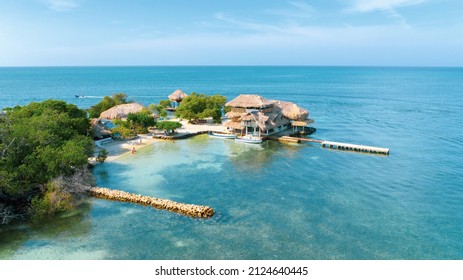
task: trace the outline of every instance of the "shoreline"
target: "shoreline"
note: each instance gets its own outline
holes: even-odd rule
[[[131,153],[131,149],[135,147],[136,151],[137,151],[146,147],[150,146],[156,142],[162,141],[163,140],[155,139],[148,135],[139,135],[139,138],[132,140],[113,140],[109,143],[102,144],[101,146],[95,146],[95,156],[101,149],[105,149],[109,152],[105,162],[111,162],[116,160]],[[140,142],[141,139],[141,144]]]
[[[136,148],[136,151],[152,145],[157,142],[166,141],[161,139],[153,138],[153,134],[163,134],[163,131],[155,129],[148,134],[140,134],[137,139],[129,140],[113,140],[109,143],[105,143],[95,147],[95,155],[96,156],[99,150],[104,148],[108,151],[108,155],[105,162],[112,162],[117,160],[122,157],[130,154],[132,148]],[[221,125],[223,124],[214,124],[210,123],[200,124],[189,124],[187,120],[182,120],[174,119],[171,121],[178,121],[182,123],[182,127],[176,130],[177,135],[181,134],[185,134],[196,133],[200,131],[208,131],[223,132],[227,129]],[[95,157],[94,158],[90,159],[95,162]]]

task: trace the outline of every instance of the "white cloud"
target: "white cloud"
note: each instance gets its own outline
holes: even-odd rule
[[[308,13],[306,14],[311,14],[315,12],[316,10],[310,5],[304,2],[300,1],[292,1],[288,3],[294,7],[298,8],[303,12]]]
[[[396,19],[403,26],[408,29],[411,28],[407,21],[405,17],[397,11],[397,8],[407,6],[411,6],[421,4],[427,0],[355,0],[352,6],[347,10],[353,12],[364,12],[362,13],[377,11],[382,11],[392,18]]]
[[[76,8],[80,5],[74,0],[45,0],[43,1],[45,4],[50,9],[59,12],[63,12],[71,10]]]
[[[253,21],[246,19],[242,19],[229,16],[225,15],[222,13],[217,13],[213,16],[224,23],[229,24],[231,28],[239,28],[239,29],[260,34],[283,34],[287,35],[308,36],[319,36],[324,34],[324,30],[317,27],[308,26],[304,26],[292,21],[293,22],[287,22],[280,24],[267,24],[257,23]]]
[[[280,28],[272,25],[263,24],[254,22],[250,20],[244,19],[240,19],[229,16],[220,12],[215,14],[214,13],[214,18],[220,21],[225,23],[230,24],[231,27],[236,28],[252,31],[265,32],[281,32]]]
[[[287,8],[279,9],[268,9],[264,10],[264,13],[272,15],[280,16],[288,19],[301,18],[312,18],[316,16],[318,12],[315,8],[305,2],[299,1],[291,1],[287,3],[289,4]]]
[[[349,10],[353,11],[364,12],[369,12],[377,10],[393,10],[399,7],[416,5],[425,2],[425,0],[356,0],[352,6]]]
[[[154,38],[130,38],[118,40],[110,40],[97,44],[56,44],[30,48],[25,44],[14,49],[12,45],[7,51],[10,55],[0,58],[0,65],[290,65],[441,65],[461,65],[462,59],[457,59],[463,44],[458,38],[448,42],[449,35],[441,30],[420,30],[398,29],[392,25],[372,26],[306,27],[301,25],[286,33],[278,32],[251,32],[231,35],[223,32],[210,33],[205,32],[168,34]],[[306,36],[294,35],[312,32],[318,35]],[[0,45],[0,54],[6,46]],[[455,33],[452,28],[449,33]]]
[[[390,10],[386,10],[389,15],[390,16],[398,20],[400,24],[406,28],[411,28],[411,27],[408,23],[406,18],[395,10],[393,9],[388,9]]]

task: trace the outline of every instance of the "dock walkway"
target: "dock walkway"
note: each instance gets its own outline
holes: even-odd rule
[[[385,155],[389,155],[389,148],[384,148],[369,146],[353,144],[321,140],[304,138],[287,136],[269,136],[265,139],[277,141],[284,143],[296,143],[307,142],[320,143],[322,148],[327,148],[348,151],[368,153]]]
[[[360,145],[345,143],[336,142],[328,141],[322,141],[320,145],[324,148],[328,148],[342,150],[352,151],[357,152],[361,152],[379,154],[387,155],[389,154],[389,150],[388,148],[384,148],[369,146]]]

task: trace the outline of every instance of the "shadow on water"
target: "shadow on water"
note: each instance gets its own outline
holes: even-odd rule
[[[40,240],[57,239],[65,239],[85,236],[90,232],[91,226],[91,220],[88,218],[92,208],[90,203],[87,199],[81,203],[75,209],[61,213],[54,217],[36,222],[19,222],[0,227],[0,259],[9,259],[13,258],[16,251],[23,246],[29,246],[34,243],[47,242]]]
[[[256,172],[257,171],[267,167],[271,162],[276,152],[276,144],[272,141],[266,141],[261,144],[231,143],[233,144],[228,145],[229,153],[228,153],[230,161],[234,166],[238,172],[246,173],[250,171]]]

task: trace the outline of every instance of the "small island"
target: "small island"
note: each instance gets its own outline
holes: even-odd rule
[[[107,160],[112,160],[158,141],[154,138],[171,139],[183,138],[203,133],[211,132],[247,135],[266,136],[287,130],[291,127],[299,131],[312,122],[308,117],[308,111],[290,102],[270,100],[258,95],[243,94],[227,103],[225,97],[217,94],[210,96],[194,93],[188,95],[177,89],[165,100],[147,106],[128,100],[127,95],[120,93],[105,97],[98,103],[86,110],[78,109],[75,105],[53,100],[5,109],[0,116],[0,222],[6,224],[17,219],[28,219],[39,220],[73,208],[95,187],[94,180],[91,170],[93,164]],[[191,214],[191,216],[207,217],[211,214]],[[103,193],[92,191],[99,197],[104,197]],[[114,199],[113,194],[106,196]]]

